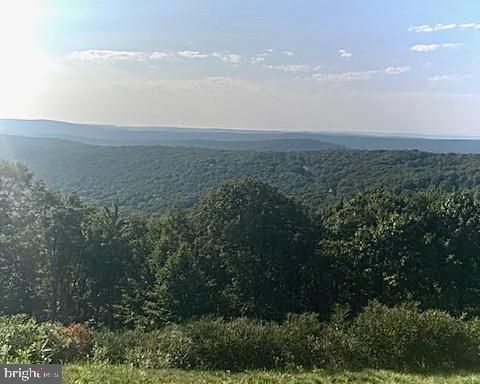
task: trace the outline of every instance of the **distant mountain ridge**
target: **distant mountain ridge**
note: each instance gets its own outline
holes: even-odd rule
[[[0,133],[20,136],[60,138],[92,144],[107,145],[148,145],[187,146],[222,149],[248,149],[260,151],[293,151],[349,148],[354,149],[377,150],[385,149],[392,150],[418,150],[437,153],[480,153],[480,139],[434,139],[415,137],[405,137],[368,134],[330,133],[320,132],[296,132],[280,131],[225,129],[162,127],[136,127],[94,124],[81,124],[47,120],[14,120],[2,119],[0,123]]]

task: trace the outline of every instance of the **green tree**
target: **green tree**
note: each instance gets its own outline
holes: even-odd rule
[[[238,179],[210,192],[194,207],[187,219],[188,224],[180,227],[189,229],[178,231],[178,223],[159,242],[165,246],[155,259],[164,261],[158,265],[157,302],[160,307],[176,308],[174,315],[181,317],[212,313],[229,316],[247,315],[268,318],[278,318],[289,312],[298,312],[311,309],[312,301],[317,302],[318,298],[312,298],[310,294],[316,279],[322,275],[318,273],[319,261],[314,252],[316,244],[316,234],[314,222],[304,208],[266,184],[248,179]],[[177,308],[190,308],[188,314]]]

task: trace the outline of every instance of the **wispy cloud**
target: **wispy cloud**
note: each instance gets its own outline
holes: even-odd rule
[[[264,62],[267,60],[266,57],[257,55],[257,56],[250,57],[250,61],[252,64],[256,64]]]
[[[301,64],[297,64],[275,65],[271,65],[265,64],[261,66],[266,69],[268,69],[277,70],[285,72],[294,73],[308,72],[312,70],[313,68],[309,65]]]
[[[413,32],[434,32],[447,30],[451,30],[455,29],[460,30],[475,29],[480,30],[480,23],[473,22],[469,23],[459,23],[461,24],[453,23],[440,23],[432,25],[427,24],[418,26],[412,26],[408,28],[408,31]]]
[[[462,30],[469,29],[475,29],[479,30],[480,28],[480,23],[463,23],[458,25],[458,28]]]
[[[317,81],[328,82],[340,82],[351,81],[366,80],[370,80],[377,76],[384,75],[397,75],[408,72],[412,69],[408,66],[401,66],[397,67],[388,67],[384,69],[379,69],[360,71],[353,71],[338,73],[316,73],[312,75],[312,78]]]
[[[470,74],[448,74],[444,75],[437,75],[429,77],[428,80],[432,82],[439,82],[458,81],[470,79],[475,77],[474,75]]]
[[[267,61],[272,59],[273,49],[269,49],[254,56],[248,57],[237,53],[225,52],[212,52],[196,50],[187,50],[167,52],[157,51],[152,52],[142,51],[94,50],[74,51],[66,57],[71,60],[85,62],[94,62],[98,61],[109,62],[121,62],[130,61],[143,62],[167,60],[208,60],[236,66],[242,63],[248,63],[257,65],[266,70],[270,70],[282,72],[301,78],[319,81],[330,81],[335,82],[359,80],[368,80],[380,75],[399,75],[410,71],[412,69],[408,66],[392,66],[381,69],[377,69],[361,71],[351,71],[339,73],[325,73],[321,72],[325,66],[320,65],[299,63],[283,64],[271,64]],[[340,57],[351,57],[351,54],[345,50],[339,50]],[[224,78],[209,78],[209,82],[218,81],[224,81]],[[287,56],[291,56],[289,51],[278,52]],[[449,47],[453,43],[445,43],[444,46]]]
[[[75,51],[70,53],[67,58],[72,60],[87,61],[105,60],[106,61],[127,61],[131,60],[142,61],[153,57],[156,59],[162,58],[166,58],[170,56],[169,54],[162,52],[152,52],[150,53],[138,51],[127,51],[105,50],[98,50],[90,49],[92,50]]]
[[[388,67],[383,71],[387,74],[391,74],[393,75],[405,73],[411,71],[411,67],[409,66],[399,66],[395,67]]]
[[[420,52],[425,52],[434,51],[443,48],[458,48],[462,46],[464,44],[460,43],[441,43],[439,44],[418,44],[411,47],[412,52],[413,51]]]
[[[211,57],[219,59],[222,63],[239,64],[242,60],[242,55],[234,53],[226,53],[212,52]]]
[[[223,63],[227,63],[235,65],[240,63],[243,59],[242,55],[237,53],[223,52],[205,52],[193,50],[187,50],[172,52],[156,52],[134,51],[100,50],[90,49],[92,50],[75,51],[70,53],[67,57],[67,59],[78,61],[134,61],[187,59],[212,59],[217,60]]]
[[[202,53],[198,51],[193,51],[188,50],[184,51],[179,51],[175,53],[178,57],[187,58],[205,58],[209,57],[209,55],[205,53]]]
[[[264,51],[259,53],[254,56],[250,57],[249,61],[254,64],[261,63],[266,61],[270,58],[271,58],[276,49],[270,48],[269,48]],[[293,56],[293,52],[287,51],[285,51],[281,52],[285,55],[289,56]]]
[[[339,49],[338,52],[340,57],[344,58],[348,58],[352,57],[352,54],[346,50],[344,49]]]
[[[203,90],[220,90],[231,91],[231,90],[247,92],[258,92],[266,89],[265,87],[248,80],[217,76],[197,79],[173,80],[153,80],[131,79],[122,79],[108,84],[108,88],[120,91],[147,92],[166,92],[170,93],[195,92]]]
[[[261,64],[264,68],[293,73],[313,71],[321,67],[302,64],[268,65],[266,64],[272,57],[276,51],[272,47],[253,56],[244,56],[238,53],[228,52],[214,52],[195,50],[187,50],[166,52],[158,51],[149,52],[147,51],[131,51],[109,50],[94,49],[78,51],[74,51],[67,55],[68,60],[84,62],[118,62],[135,61],[139,62],[169,60],[213,60],[219,62],[236,66],[242,63]],[[282,51],[278,53],[291,57],[295,54],[290,51]]]

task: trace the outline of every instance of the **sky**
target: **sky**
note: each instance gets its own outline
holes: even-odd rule
[[[53,119],[69,121],[141,125],[267,129],[301,131],[338,131],[476,137],[480,135],[480,1],[476,0],[363,0],[0,0],[0,118]]]

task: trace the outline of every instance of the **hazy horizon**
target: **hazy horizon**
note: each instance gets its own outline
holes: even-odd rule
[[[197,126],[163,125],[144,125],[107,123],[86,121],[72,121],[36,118],[29,119],[9,118],[0,118],[0,122],[11,121],[34,122],[42,122],[89,126],[112,127],[136,130],[140,130],[144,129],[150,131],[166,129],[218,131],[223,132],[239,132],[276,133],[281,134],[285,133],[300,134],[304,133],[307,134],[357,136],[394,138],[444,140],[480,140],[480,134],[476,136],[475,135],[467,136],[440,134],[426,134],[411,132],[366,131],[344,130],[310,129],[299,129],[295,130],[271,128],[263,129],[254,128],[234,127],[225,128],[223,127]]]
[[[371,1],[367,4],[354,1],[234,1],[227,4],[213,0],[191,1],[96,1],[21,0],[0,3],[0,41],[2,64],[0,75],[0,118],[41,119],[116,125],[304,131],[468,138],[479,136],[480,106],[480,3],[470,0],[457,2],[429,0],[421,3]]]

